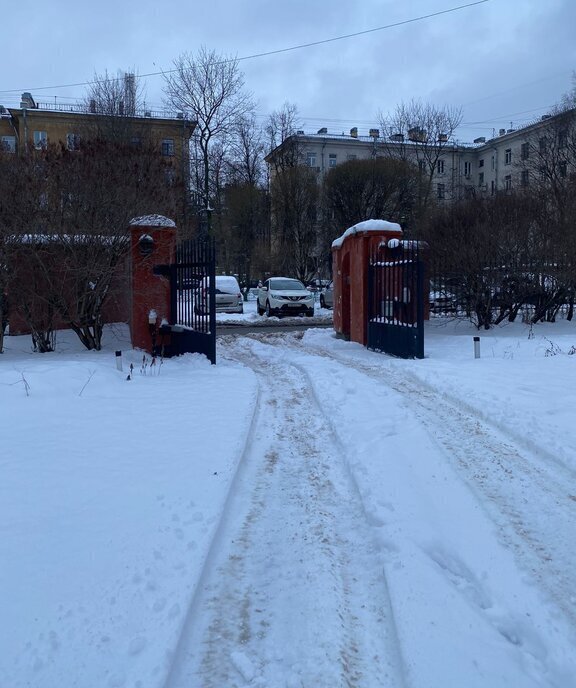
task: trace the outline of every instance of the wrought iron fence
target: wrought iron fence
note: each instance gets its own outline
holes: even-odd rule
[[[368,317],[367,346],[371,349],[381,351],[403,358],[424,358],[424,334],[423,330],[424,310],[424,267],[420,254],[420,243],[416,241],[401,241],[394,239],[385,246],[374,247],[371,252],[368,275]]]
[[[569,255],[508,258],[505,262],[498,260],[461,261],[460,264],[441,255],[431,256],[429,267],[429,305],[431,315],[456,318],[469,319],[479,328],[489,328],[504,321],[512,322],[520,318],[526,322],[553,321],[560,316],[572,320],[576,290],[576,263]]]
[[[176,262],[171,267],[171,321],[175,324],[171,330],[178,333],[175,339],[180,349],[177,353],[194,352],[204,353],[214,364],[216,359],[215,273],[215,244],[212,238],[203,238],[193,241],[185,241],[178,244],[176,251]]]

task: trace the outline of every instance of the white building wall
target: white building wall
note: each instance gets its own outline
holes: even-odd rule
[[[433,194],[438,197],[439,185],[443,185],[445,200],[473,195],[490,195],[500,191],[519,188],[522,184],[522,171],[533,170],[534,164],[533,158],[540,138],[545,135],[552,119],[544,119],[529,126],[516,130],[502,130],[498,136],[475,145],[448,144],[440,158],[442,164],[435,172],[433,180]],[[297,134],[304,162],[314,168],[322,178],[332,167],[352,159],[361,160],[388,154],[386,149],[392,144],[374,136],[335,135],[322,130],[316,134]],[[527,144],[529,155],[528,159],[523,158],[523,144]],[[569,170],[574,170],[576,161],[568,161]],[[405,151],[419,144],[405,143]]]

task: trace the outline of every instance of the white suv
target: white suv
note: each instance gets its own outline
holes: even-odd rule
[[[314,315],[314,295],[308,291],[302,282],[296,279],[281,277],[271,277],[258,289],[257,310],[259,315],[266,313],[267,316],[277,315],[304,314],[310,317]]]

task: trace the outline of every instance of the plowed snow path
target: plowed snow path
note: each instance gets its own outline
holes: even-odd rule
[[[482,414],[463,398],[451,398],[433,389],[406,370],[400,370],[390,366],[387,357],[375,355],[373,364],[358,360],[353,354],[348,356],[301,346],[297,337],[282,340],[282,346],[311,355],[320,356],[387,386],[403,397],[422,425],[435,440],[446,458],[490,513],[499,530],[500,539],[530,571],[535,580],[555,601],[576,628],[576,569],[570,545],[575,539],[576,501],[573,492],[576,481],[574,471],[557,459],[546,445],[529,443],[511,427],[492,422],[489,413]]]
[[[259,379],[259,399],[249,440],[191,606],[165,688],[462,688],[573,688],[576,674],[572,547],[562,549],[572,531],[576,507],[566,488],[574,477],[547,456],[502,433],[460,400],[445,398],[384,357],[356,357],[300,344],[300,335],[255,335],[220,340],[220,356],[252,368]]]
[[[272,363],[236,352],[234,356],[257,371],[260,388],[254,430],[191,609],[166,684],[166,688],[233,688],[247,685],[271,688],[358,687],[402,688],[404,672],[380,551],[374,541],[356,486],[346,471],[341,448],[314,397],[306,376],[290,364]]]

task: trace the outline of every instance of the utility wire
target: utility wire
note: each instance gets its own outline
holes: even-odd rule
[[[237,62],[260,58],[321,45],[352,38],[429,19],[435,17],[451,13],[488,2],[491,0],[477,0],[473,2],[448,9],[385,25],[361,31],[339,36],[280,49],[219,61],[214,64],[224,64],[232,62]],[[113,79],[81,82],[70,84],[0,91],[1,94],[18,93],[25,91],[32,91],[51,90],[57,88],[68,88],[93,85],[102,81],[117,81],[121,79]],[[170,70],[153,72],[141,75],[135,75],[139,78],[158,76],[178,72],[177,68]]]

